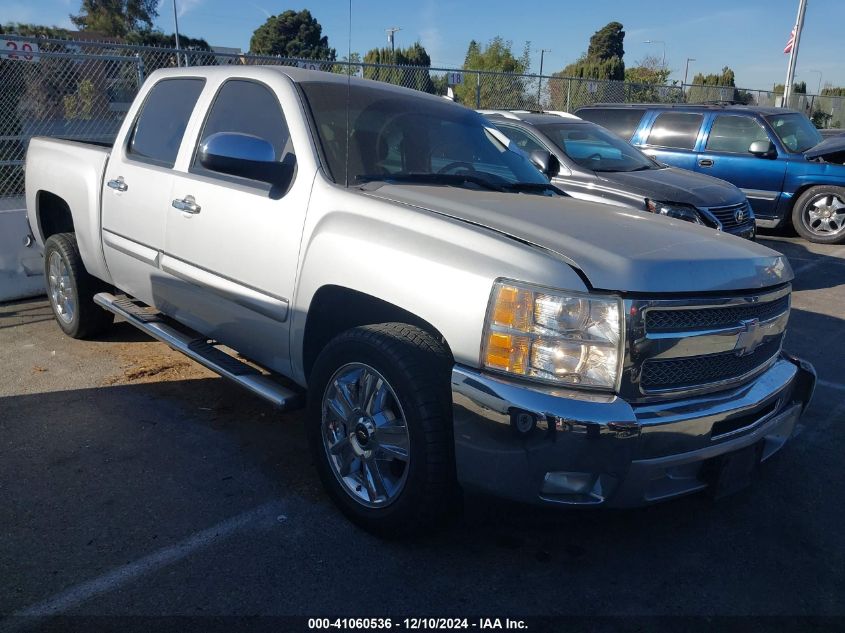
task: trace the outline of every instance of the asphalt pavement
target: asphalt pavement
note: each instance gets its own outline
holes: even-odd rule
[[[470,497],[462,517],[444,530],[411,540],[381,541],[354,527],[338,513],[320,487],[306,447],[302,412],[284,414],[121,323],[101,341],[75,341],[61,335],[44,298],[0,305],[0,618],[0,631],[51,626],[62,631],[69,623],[118,621],[127,625],[126,616],[203,618],[216,623],[221,616],[462,617],[584,616],[621,615],[646,623],[659,616],[839,616],[839,620],[815,620],[818,631],[845,623],[845,551],[843,544],[845,476],[845,246],[818,246],[796,238],[764,236],[765,243],[787,254],[797,274],[787,349],[814,362],[821,380],[799,436],[760,469],[753,487],[716,503],[702,494],[631,512],[541,510]]]

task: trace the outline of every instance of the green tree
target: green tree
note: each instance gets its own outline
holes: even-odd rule
[[[720,73],[713,73],[709,74],[697,73],[694,77],[687,94],[687,101],[691,103],[699,103],[713,101],[743,101],[735,86],[735,73],[730,67],[725,66]]]
[[[620,84],[610,82],[620,82],[625,79],[624,50],[624,28],[622,24],[614,21],[609,23],[592,35],[589,42],[587,52],[582,54],[577,60],[560,71],[553,74],[549,84],[549,96],[551,109],[570,110],[587,103],[602,101],[621,101],[624,90]],[[588,81],[572,81],[573,78]]]
[[[70,16],[71,21],[80,29],[104,34],[108,36],[123,37],[134,31],[152,28],[154,19],[158,16],[158,0],[82,0],[79,14]]]
[[[322,26],[311,14],[308,9],[297,12],[288,10],[276,16],[271,16],[264,24],[254,31],[250,41],[250,52],[257,55],[268,55],[285,57],[334,61],[336,57],[336,51],[328,45],[327,36],[322,36]]]
[[[428,70],[431,64],[430,57],[421,43],[417,42],[406,48],[398,48],[393,51],[388,48],[372,49],[365,54],[364,59],[364,68],[364,78],[383,81],[430,93],[435,93],[435,87]],[[378,65],[399,66],[402,68],[390,67],[383,67]]]
[[[661,59],[656,56],[647,56],[636,62],[635,66],[625,68],[625,102],[678,102],[683,100],[683,91],[677,86],[668,86],[668,78],[672,71],[664,67]]]
[[[537,97],[526,94],[526,79],[521,76],[530,70],[530,45],[527,41],[520,57],[514,55],[512,42],[496,36],[484,47],[475,40],[470,41],[463,66],[463,71],[487,71],[492,74],[473,75],[469,72],[464,72],[463,83],[455,87],[455,95],[459,102],[471,107],[511,109],[531,107]]]

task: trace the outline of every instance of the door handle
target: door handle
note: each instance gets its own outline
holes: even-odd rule
[[[115,179],[110,180],[107,182],[107,186],[112,189],[118,191],[123,192],[128,190],[128,186],[125,182],[122,176]]]
[[[709,167],[713,166],[714,162],[712,159],[699,159],[698,164],[702,167]]]
[[[172,206],[177,209],[186,213],[193,214],[198,214],[201,210],[201,206],[196,203],[193,196],[189,195],[182,199],[174,199],[172,202]]]

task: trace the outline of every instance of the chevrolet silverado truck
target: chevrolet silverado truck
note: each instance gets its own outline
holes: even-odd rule
[[[27,216],[43,251],[49,298],[59,327],[71,337],[94,337],[119,317],[279,407],[307,406],[306,429],[317,470],[331,498],[355,523],[382,534],[399,535],[443,519],[465,489],[550,506],[637,506],[707,489],[720,496],[745,485],[757,464],[773,455],[791,438],[815,386],[813,367],[781,351],[790,309],[792,271],[785,257],[763,246],[685,222],[565,197],[481,115],[447,100],[390,85],[294,67],[231,67],[164,69],[151,74],[129,110],[113,147],[36,137],[29,145],[26,167]]]

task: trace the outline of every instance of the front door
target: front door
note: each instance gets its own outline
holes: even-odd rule
[[[293,176],[290,182],[272,185],[257,180],[210,171],[199,162],[198,149],[210,136],[220,133],[240,133],[263,139],[273,146],[275,159],[295,166],[293,143],[278,99],[268,87],[254,80],[232,79],[221,84],[202,129],[187,172],[179,172],[174,177],[167,211],[165,252],[160,267],[171,276],[168,312],[197,330],[236,349],[246,356],[280,372],[289,371],[288,334],[289,306],[293,293],[301,236],[311,185],[307,178]]]
[[[114,285],[151,305],[158,305],[153,279],[158,271],[159,260],[165,241],[165,226],[168,215],[170,191],[173,183],[173,168],[187,124],[204,84],[203,79],[187,78],[174,78],[160,81],[149,90],[124,144],[115,147],[106,169],[102,201],[102,234],[104,254]]]
[[[730,182],[742,189],[748,198],[756,215],[765,218],[775,218],[787,167],[787,158],[781,155],[774,157],[758,157],[747,151],[754,141],[772,141],[766,129],[753,117],[734,114],[719,114],[714,117],[707,133],[704,149],[699,156],[696,167],[698,171]]]

